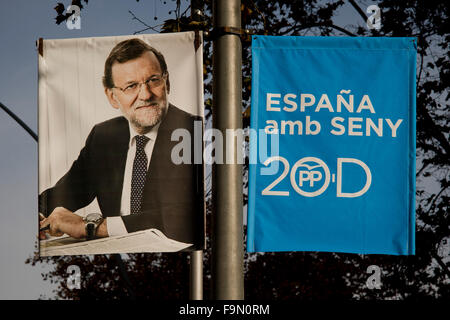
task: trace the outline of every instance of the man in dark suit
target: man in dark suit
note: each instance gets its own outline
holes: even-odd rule
[[[123,117],[118,117],[98,124],[92,129],[80,154],[67,173],[51,188],[44,191],[39,197],[39,210],[46,218],[40,221],[40,228],[48,227],[50,235],[59,235],[66,233],[76,238],[87,237],[87,221],[72,212],[89,205],[96,197],[103,217],[95,222],[94,233],[95,237],[105,237],[153,228],[159,229],[170,239],[193,244],[198,248],[202,248],[204,239],[203,190],[203,168],[201,164],[188,163],[174,164],[172,151],[177,142],[171,140],[172,132],[176,129],[185,129],[191,134],[191,150],[193,150],[194,122],[202,119],[179,109],[168,102],[170,87],[169,77],[166,64],[162,54],[139,39],[132,39],[121,42],[114,47],[105,63],[105,72],[103,82],[106,95],[111,105],[122,112]]]

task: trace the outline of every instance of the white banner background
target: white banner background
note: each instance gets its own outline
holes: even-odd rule
[[[131,38],[139,38],[157,49],[164,55],[168,68],[171,88],[168,101],[181,109],[196,115],[203,116],[203,78],[202,45],[195,51],[194,45],[195,33],[191,32],[178,33],[88,38],[43,40],[43,56],[39,55],[39,110],[38,114],[39,124],[39,193],[52,186],[66,173],[79,154],[92,127],[98,123],[121,115],[120,111],[111,107],[105,95],[102,81],[105,60],[114,46],[121,41]],[[90,205],[76,212],[84,216],[90,212],[101,212],[95,199]]]

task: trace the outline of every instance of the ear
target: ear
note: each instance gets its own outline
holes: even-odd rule
[[[167,73],[166,83],[167,93],[168,95],[170,92],[170,85],[169,74]]]
[[[112,88],[105,88],[105,95],[106,95],[109,102],[113,108],[118,109],[119,109],[119,104],[117,100],[117,98],[114,93]]]

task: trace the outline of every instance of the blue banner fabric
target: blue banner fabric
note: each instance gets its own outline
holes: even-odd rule
[[[415,122],[416,38],[303,37],[254,36],[252,40],[252,93],[251,112],[247,252],[299,251],[315,251],[375,254],[410,255],[415,253]]]

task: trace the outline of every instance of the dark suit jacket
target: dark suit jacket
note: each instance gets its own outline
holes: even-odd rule
[[[159,128],[150,162],[143,193],[141,213],[122,217],[123,221],[128,232],[154,228],[161,230],[167,237],[183,242],[194,243],[197,248],[202,248],[204,243],[203,170],[203,165],[187,164],[175,165],[171,160],[171,150],[179,141],[171,141],[172,130],[179,128],[186,128],[191,134],[191,160],[193,160],[194,126],[194,120],[202,120],[171,105]],[[74,211],[86,206],[97,198],[101,210],[104,217],[119,216],[125,166],[130,136],[128,122],[124,117],[118,117],[98,124],[92,129],[80,154],[67,173],[58,181],[54,187],[46,190],[39,197],[39,210],[47,217],[56,207],[61,206]]]

